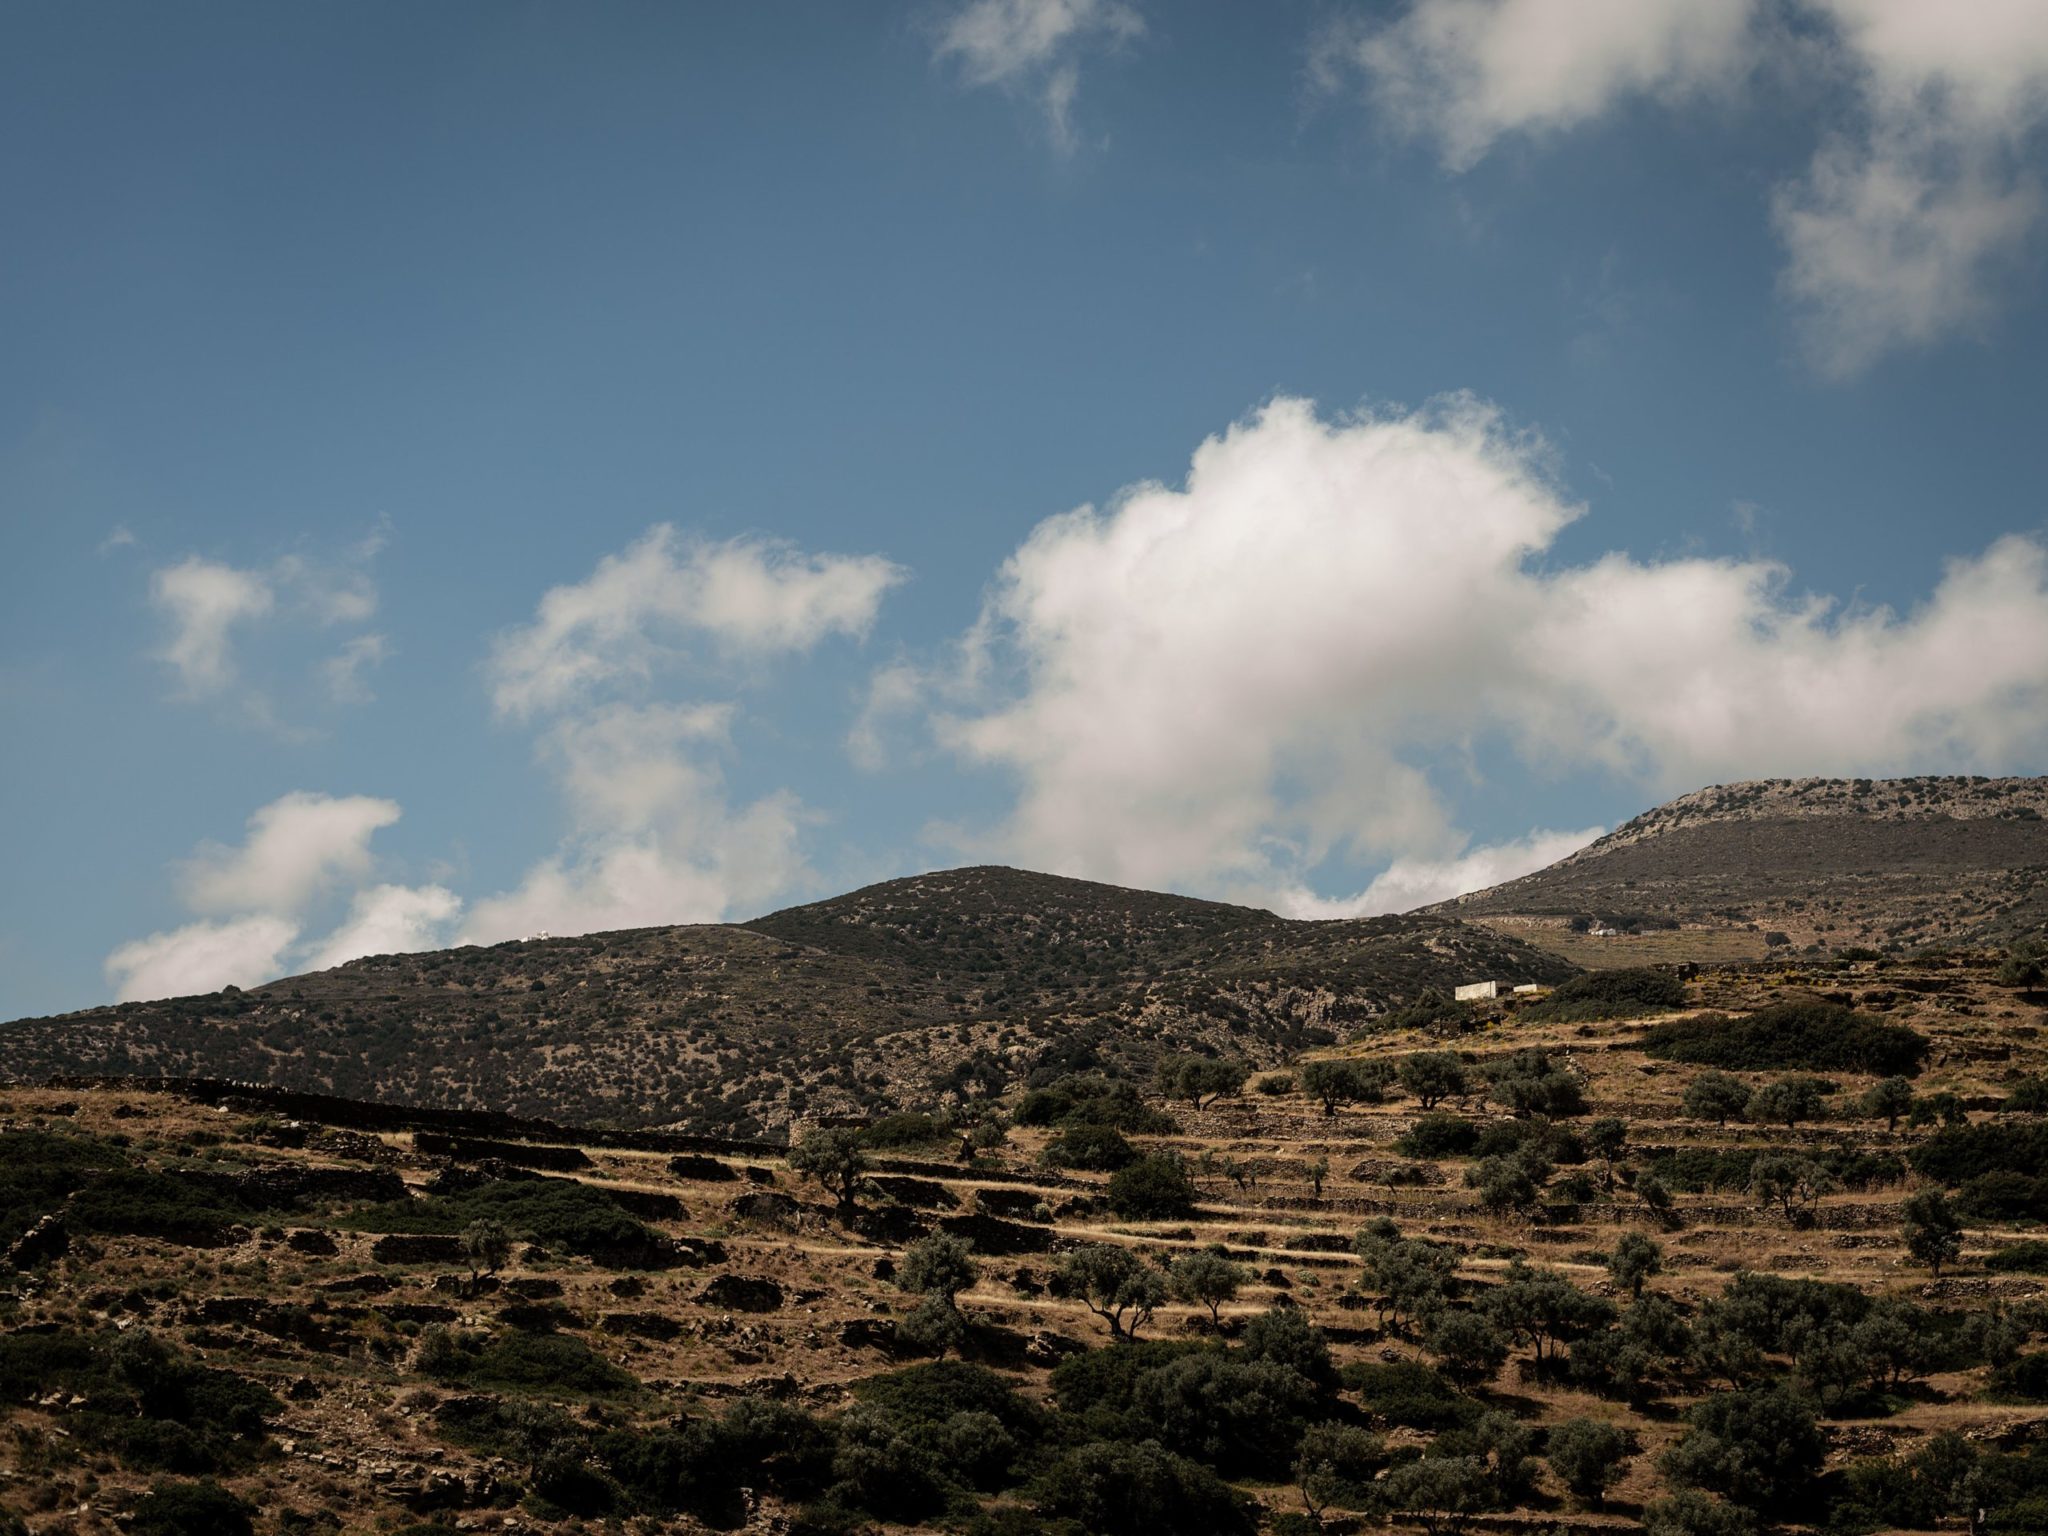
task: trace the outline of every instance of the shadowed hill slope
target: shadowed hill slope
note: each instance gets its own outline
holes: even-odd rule
[[[1295,923],[1263,911],[986,866],[894,881],[748,923],[658,928],[374,958],[244,991],[113,1007],[0,1026],[0,1059],[17,1079],[66,1074],[232,1077],[286,1087],[425,1106],[490,1109],[590,1125],[661,1126],[738,1135],[776,1133],[797,1115],[869,1112],[939,1103],[948,1074],[971,1059],[981,1071],[972,1093],[1019,1081],[1049,1051],[1141,1065],[1163,1045],[1211,1045],[1262,1063],[1328,1041],[1425,990],[1480,977],[1554,982],[1572,970],[1554,956],[1488,929],[1434,916]]]
[[[1665,935],[1660,955],[1673,958],[1689,943],[1705,958],[1731,958],[1713,945],[1745,944],[1751,953],[1790,946],[1906,948],[1935,943],[1997,943],[2048,925],[2048,778],[1928,777],[1898,780],[1836,779],[1767,780],[1711,787],[1658,806],[1546,870],[1427,909],[1445,915],[1506,923],[1587,963],[1600,963],[1571,925],[1618,928],[1629,964],[1629,937]]]

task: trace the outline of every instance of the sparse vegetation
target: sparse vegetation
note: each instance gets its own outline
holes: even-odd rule
[[[1394,1024],[1405,992],[1347,1019],[1340,988],[1285,1005],[1243,977],[1186,996],[1243,1001],[1205,1037],[1163,1005],[1105,1026],[962,1020],[933,1055],[907,1027],[886,1085],[857,1053],[830,1067],[860,1092],[819,1101],[822,1129],[849,1137],[852,1161],[758,1143],[538,1135],[503,1123],[339,1125],[262,1098],[212,1105],[148,1088],[0,1088],[0,1184],[15,1237],[37,1229],[0,1301],[0,1509],[39,1527],[76,1502],[127,1517],[151,1494],[208,1479],[261,1531],[302,1532],[328,1508],[349,1528],[461,1527],[509,1509],[533,1525],[956,1529],[985,1535],[1188,1527],[1304,1536],[1318,1518],[1451,1530],[1483,1511],[1564,1521],[1604,1503],[1665,1536],[1746,1536],[1762,1517],[1832,1533],[1931,1528],[1985,1507],[1991,1531],[2021,1530],[2048,1501],[2048,1459],[1997,1436],[2048,1392],[2040,1311],[1981,1279],[2048,1271],[2032,1237],[1984,1232],[1985,1223],[2048,1216],[2048,1177],[2029,1085],[2048,1079],[2048,1036],[1983,952],[1899,946],[1880,960],[1805,952],[1682,978],[1687,1003],[1738,1023],[1817,998],[1930,1041],[1923,1087],[1866,1066],[1706,1065],[1640,1052],[1631,1022],[1536,1019],[1514,998],[1462,1023],[1455,1052]],[[1179,1092],[1174,1066],[1191,1060],[1295,1063],[1235,1103]],[[1301,1078],[1316,1061],[1364,1062],[1378,1081],[1328,1114]],[[156,1194],[208,1215],[135,1232]],[[866,907],[886,945],[930,943],[917,925]],[[787,1383],[792,1396],[721,1396],[677,1383]],[[729,1076],[765,1044],[725,1030]],[[941,1100],[863,1101],[904,1080]],[[578,991],[557,975],[511,1007]],[[798,940],[755,934],[793,972]],[[1293,1045],[1260,1033],[1293,1006]],[[1002,932],[989,947],[1021,956],[1036,942]]]
[[[1643,1049],[1651,1055],[1671,1060],[1736,1070],[1803,1069],[1811,1071],[1868,1072],[1888,1076],[1916,1075],[1928,1048],[1925,1037],[1906,1027],[1874,1019],[1835,1003],[1790,1000],[1740,1017],[1700,1016],[1654,1026],[1644,1038]]]

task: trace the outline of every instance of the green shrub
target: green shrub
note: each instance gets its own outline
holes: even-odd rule
[[[2001,1170],[1969,1178],[1960,1185],[1957,1197],[1957,1208],[1967,1214],[1985,1220],[2037,1220],[2048,1218],[2048,1178],[2032,1177],[2015,1171]]]
[[[1808,1157],[1845,1189],[1862,1191],[1897,1183],[1907,1175],[1906,1162],[1892,1153],[1866,1152],[1839,1146],[1812,1150],[1780,1145],[1738,1148],[1704,1146],[1644,1149],[1643,1169],[1669,1188],[1685,1192],[1741,1191],[1749,1188],[1757,1160],[1773,1156]]]
[[[13,1238],[42,1216],[62,1207],[68,1197],[94,1179],[129,1165],[129,1157],[120,1149],[100,1139],[72,1131],[0,1130],[0,1230]]]
[[[1133,1134],[1169,1134],[1177,1128],[1171,1117],[1145,1103],[1130,1083],[1092,1075],[1068,1075],[1028,1092],[1020,1102],[1015,1117],[1017,1124],[1061,1127],[1084,1124],[1108,1126]]]
[[[264,1439],[266,1420],[282,1410],[282,1404],[262,1386],[228,1371],[207,1367],[153,1335],[138,1330],[122,1336],[90,1336],[67,1332],[0,1334],[0,1402],[60,1391],[77,1400],[63,1411],[71,1432],[87,1444],[106,1448],[129,1465],[143,1469],[190,1473],[217,1471],[247,1459]]]
[[[1340,1376],[1345,1387],[1358,1393],[1364,1409],[1392,1424],[1422,1430],[1439,1431],[1461,1427],[1476,1421],[1481,1411],[1478,1404],[1461,1392],[1440,1373],[1418,1362],[1407,1361],[1392,1363],[1355,1362],[1344,1367]]]
[[[434,1330],[424,1337],[415,1364],[424,1375],[474,1386],[569,1392],[593,1396],[617,1396],[637,1389],[638,1381],[573,1337],[552,1333],[507,1333],[485,1339],[473,1334]]]
[[[1453,1114],[1434,1112],[1422,1115],[1393,1145],[1400,1154],[1409,1158],[1434,1159],[1465,1156],[1474,1151],[1480,1139],[1481,1128],[1476,1122]]]
[[[178,1484],[158,1483],[136,1505],[127,1528],[130,1536],[251,1536],[256,1508],[211,1481]]]
[[[1106,1194],[1112,1209],[1122,1218],[1140,1220],[1177,1219],[1189,1215],[1195,1207],[1196,1189],[1180,1158],[1170,1155],[1149,1155],[1113,1174]]]
[[[1835,1003],[1804,1000],[1780,1003],[1743,1016],[1699,1016],[1654,1026],[1643,1039],[1644,1052],[1665,1059],[1732,1070],[1796,1069],[1871,1073],[1882,1076],[1911,1076],[1918,1072],[1929,1045],[1925,1037],[1906,1027],[1881,1021]]]
[[[1107,1172],[1119,1171],[1136,1160],[1139,1155],[1122,1133],[1112,1126],[1083,1123],[1071,1125],[1048,1143],[1044,1153],[1045,1162],[1052,1166]]]
[[[658,1234],[618,1206],[602,1189],[579,1181],[548,1179],[494,1181],[460,1193],[391,1202],[357,1212],[341,1224],[358,1230],[382,1233],[462,1234],[476,1222],[491,1221],[527,1239],[577,1254],[601,1258],[620,1251],[650,1248],[661,1242]]]
[[[1378,1027],[1388,1030],[1413,1029],[1432,1031],[1462,1030],[1474,1023],[1475,1011],[1469,1003],[1461,1002],[1437,989],[1426,989],[1411,1002],[1393,1010],[1378,1022]]]
[[[1671,973],[1648,968],[1625,968],[1590,972],[1566,980],[1544,998],[1522,1010],[1519,1017],[1526,1020],[1548,1022],[1585,1022],[1638,1017],[1683,1007],[1687,1000],[1683,982]]]
[[[1047,1468],[1035,1486],[1036,1501],[1047,1514],[1074,1520],[1092,1536],[1158,1536],[1162,1532],[1203,1532],[1210,1536],[1251,1536],[1255,1526],[1249,1503],[1208,1469],[1150,1441],[1137,1444],[1092,1443],[1071,1451]]]
[[[2048,1164],[2048,1121],[1996,1121],[1974,1125],[1955,1125],[1939,1131],[1913,1150],[1909,1158],[1917,1172],[1952,1186],[1987,1174],[2010,1173],[2033,1177]]]
[[[132,1169],[114,1171],[85,1184],[72,1198],[67,1216],[79,1229],[92,1232],[158,1237],[169,1241],[210,1243],[231,1227],[252,1220],[261,1210],[201,1188],[174,1174]]]
[[[858,1136],[862,1145],[876,1150],[896,1150],[928,1146],[947,1138],[951,1133],[929,1115],[920,1113],[897,1113],[879,1119],[859,1131]]]
[[[1133,1384],[1132,1408],[1148,1435],[1172,1451],[1200,1461],[1229,1476],[1283,1477],[1290,1468],[1302,1431],[1318,1409],[1319,1396],[1313,1384],[1290,1366],[1268,1359],[1248,1358],[1241,1352],[1209,1351],[1186,1355],[1141,1374]]]
[[[1711,1395],[1688,1411],[1689,1432],[1660,1459],[1661,1468],[1674,1482],[1719,1493],[1745,1507],[1779,1513],[1809,1502],[1824,1459],[1825,1441],[1810,1402],[1779,1384],[1766,1388]]]
[[[1034,1440],[1042,1431],[1042,1413],[1018,1393],[1008,1380],[983,1365],[946,1360],[866,1378],[853,1386],[856,1398],[908,1426],[938,1426],[965,1412],[990,1416],[1015,1435]],[[1125,1355],[1152,1347],[1147,1344],[1116,1352]]]
[[[1993,1252],[1984,1259],[1985,1268],[1996,1272],[2016,1272],[2034,1274],[2048,1274],[2048,1241],[2029,1239]]]
[[[1121,1414],[1130,1408],[1137,1377],[1183,1356],[1215,1349],[1213,1345],[1181,1340],[1144,1340],[1105,1349],[1097,1349],[1065,1359],[1052,1371],[1051,1384],[1055,1403],[1062,1414],[1082,1418],[1094,1414]]]

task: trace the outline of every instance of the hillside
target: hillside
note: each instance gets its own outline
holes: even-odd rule
[[[499,1110],[589,1125],[662,1126],[745,1135],[779,1132],[793,1117],[919,1106],[1006,1089],[1054,1052],[1144,1063],[1164,1045],[1201,1043],[1265,1063],[1338,1036],[1427,989],[1481,977],[1554,982],[1572,967],[1509,936],[1437,916],[1292,923],[1263,911],[985,866],[893,881],[744,924],[649,929],[376,958],[251,989],[0,1024],[0,1061],[19,1080],[62,1074],[224,1077],[407,1104]]]
[[[1312,1536],[1319,1531],[1605,1536],[1657,1533],[1960,1531],[1979,1508],[1993,1536],[2037,1531],[2048,1486],[2048,1182],[2048,1015],[1982,952],[1905,960],[1819,960],[1710,970],[1679,986],[1666,1014],[1559,1018],[1522,1006],[1485,1025],[1382,1029],[1198,1108],[1143,1084],[1056,1117],[1018,1097],[864,1138],[847,1204],[781,1147],[609,1135],[242,1090],[139,1085],[0,1088],[0,1531],[105,1536],[617,1531],[819,1536],[943,1529],[972,1536]],[[1301,1089],[1333,1060],[1390,1080],[1328,1107]],[[1125,1301],[1075,1288],[1098,1270],[1129,1286]],[[1162,943],[1180,915],[1170,906],[1133,919]],[[887,911],[896,896],[865,893],[827,912]],[[1879,1086],[1903,1041],[1914,1076]]]
[[[1661,805],[1545,870],[1426,909],[1437,914],[1484,921],[1556,949],[1583,964],[1632,964],[1647,958],[1712,960],[1754,957],[1771,948],[1872,948],[1892,953],[1933,944],[1992,944],[2048,926],[2048,778],[1925,777],[1895,780],[1766,780],[1711,787]],[[1583,937],[1588,926],[1624,930],[1613,939]]]

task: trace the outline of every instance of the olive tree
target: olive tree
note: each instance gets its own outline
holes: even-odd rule
[[[847,1128],[827,1127],[811,1131],[793,1146],[788,1156],[788,1165],[793,1172],[812,1179],[836,1196],[843,1218],[849,1219],[870,1167],[869,1160],[857,1134]]]
[[[1303,1434],[1293,1470],[1306,1508],[1318,1519],[1330,1505],[1355,1511],[1371,1510],[1376,1502],[1375,1476],[1386,1460],[1385,1448],[1380,1438],[1352,1425],[1328,1422],[1311,1425]]]
[[[1384,1062],[1337,1058],[1323,1058],[1303,1063],[1297,1075],[1302,1092],[1322,1102],[1324,1116],[1336,1116],[1338,1104],[1354,1102],[1378,1103],[1392,1079],[1392,1071]]]
[[[1220,1250],[1212,1249],[1187,1254],[1175,1259],[1168,1270],[1167,1283],[1175,1298],[1189,1304],[1203,1306],[1209,1310],[1212,1327],[1220,1327],[1220,1307],[1235,1299],[1242,1286],[1250,1281],[1251,1273],[1246,1267],[1232,1261]]]
[[[510,1234],[502,1222],[489,1218],[481,1218],[470,1223],[462,1235],[463,1254],[470,1270],[470,1289],[474,1290],[483,1276],[495,1274],[510,1258],[512,1242]]]
[[[1825,1098],[1835,1091],[1833,1084],[1816,1077],[1797,1075],[1776,1080],[1759,1088],[1751,1096],[1745,1109],[1746,1118],[1758,1123],[1784,1123],[1788,1129],[1795,1129],[1799,1121],[1814,1121],[1825,1117]]]
[[[1164,1063],[1158,1075],[1162,1088],[1169,1096],[1187,1099],[1198,1111],[1215,1098],[1235,1095],[1241,1090],[1249,1072],[1248,1066],[1240,1061],[1191,1055]]]
[[[1878,1082],[1863,1095],[1860,1104],[1863,1113],[1870,1118],[1885,1120],[1887,1131],[1895,1131],[1899,1119],[1911,1113],[1915,1097],[1910,1082],[1902,1077],[1890,1077]]]
[[[980,1279],[980,1268],[973,1256],[972,1243],[951,1233],[937,1232],[913,1242],[906,1251],[895,1275],[896,1286],[908,1292],[937,1300],[949,1308],[956,1308],[958,1294],[971,1288]]]
[[[1810,1159],[1787,1154],[1769,1154],[1758,1158],[1752,1167],[1749,1191],[1765,1205],[1777,1204],[1789,1222],[1800,1223],[1824,1195],[1839,1187],[1832,1175]]]
[[[1428,1111],[1447,1098],[1464,1098],[1471,1090],[1470,1080],[1460,1056],[1450,1051],[1422,1051],[1403,1056],[1397,1065],[1396,1074],[1401,1087],[1416,1099],[1423,1110]]]
[[[1616,1284],[1627,1290],[1632,1297],[1640,1297],[1645,1281],[1661,1272],[1661,1249],[1655,1241],[1639,1233],[1629,1232],[1622,1235],[1606,1264]]]
[[[1960,1256],[1964,1227],[1947,1200],[1939,1191],[1927,1190],[1915,1194],[1906,1201],[1903,1216],[1903,1237],[1908,1251],[1914,1258],[1927,1265],[1935,1277],[1939,1277],[1942,1266]]]
[[[1121,1342],[1135,1339],[1140,1328],[1151,1319],[1168,1294],[1166,1279],[1122,1246],[1098,1243],[1084,1245],[1067,1254],[1053,1273],[1054,1287],[1062,1294],[1075,1298],[1107,1323],[1113,1340]]]
[[[1585,1143],[1588,1150],[1603,1161],[1603,1186],[1611,1191],[1614,1184],[1614,1165],[1626,1149],[1628,1140],[1628,1127],[1625,1120],[1613,1116],[1604,1116],[1592,1121],[1585,1129]]]
[[[1688,1117],[1699,1120],[1711,1120],[1724,1127],[1730,1118],[1742,1115],[1750,1099],[1750,1089],[1741,1079],[1722,1071],[1710,1070],[1698,1074],[1687,1084],[1681,1101],[1683,1111]]]
[[[1620,1476],[1626,1461],[1630,1443],[1628,1434],[1611,1423],[1580,1417],[1566,1420],[1550,1429],[1545,1459],[1561,1481],[1577,1498],[1599,1508],[1605,1492]]]

